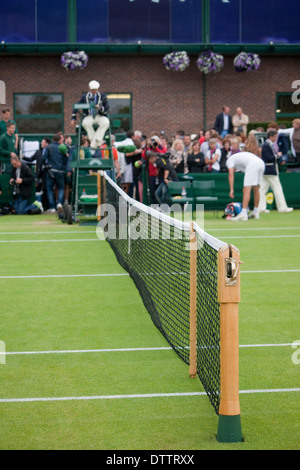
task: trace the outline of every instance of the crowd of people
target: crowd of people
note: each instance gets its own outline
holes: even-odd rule
[[[225,172],[229,174],[230,197],[234,198],[232,185],[233,178],[232,171],[246,171],[245,163],[250,154],[264,163],[262,173],[255,185],[250,177],[250,189],[245,190],[245,186],[249,185],[245,174],[244,186],[243,214],[239,219],[246,220],[246,206],[249,202],[251,189],[253,190],[255,203],[253,215],[258,218],[259,212],[267,212],[266,203],[266,194],[270,185],[273,190],[278,211],[289,212],[293,209],[287,207],[279,178],[279,170],[287,165],[289,148],[300,165],[300,119],[294,119],[292,128],[287,129],[274,122],[269,124],[267,129],[258,128],[247,133],[248,117],[239,106],[231,118],[229,106],[224,106],[222,112],[216,116],[214,127],[208,130],[203,129],[192,134],[179,130],[168,138],[164,132],[151,132],[148,137],[139,130],[131,130],[126,133],[126,138],[117,142],[114,135],[110,135],[116,181],[128,195],[140,201],[143,201],[143,183],[142,172],[146,169],[150,193],[151,204],[168,202],[168,182],[179,180],[179,175],[191,173],[208,173]],[[9,109],[4,108],[0,125],[0,153],[1,173],[11,175],[10,184],[13,189],[16,213],[41,213],[44,209],[51,213],[62,211],[64,202],[69,201],[73,171],[71,167],[72,160],[76,158],[77,152],[71,136],[65,136],[60,132],[53,136],[52,140],[43,137],[39,148],[32,157],[23,156],[21,162],[18,156],[18,134],[16,123],[11,119]],[[104,157],[106,146],[104,138],[109,126],[107,115],[109,108],[106,96],[99,92],[100,83],[93,81],[89,83],[89,92],[81,96],[80,104],[93,102],[93,115],[87,110],[82,124],[88,135],[83,135],[80,144],[80,158]],[[30,193],[28,188],[32,186],[34,179],[36,188],[36,203],[29,204]],[[260,141],[257,137],[263,132],[267,132],[267,138]],[[72,113],[72,125],[76,125],[76,112]],[[30,168],[35,163],[35,174]],[[238,163],[241,158],[245,158],[242,164]],[[239,158],[232,158],[239,153]],[[96,121],[98,128],[94,127]]]
[[[147,165],[150,192],[151,204],[162,204],[168,202],[168,182],[178,180],[180,174],[209,172],[214,173],[224,172],[229,173],[230,198],[234,198],[233,188],[235,171],[241,171],[245,173],[243,192],[242,210],[240,215],[234,220],[248,220],[248,207],[252,190],[254,197],[254,206],[252,217],[259,218],[259,213],[263,212],[268,213],[266,205],[266,195],[270,186],[273,191],[278,212],[290,212],[294,209],[287,206],[279,177],[279,170],[287,167],[289,147],[291,148],[296,162],[300,164],[300,120],[294,119],[292,129],[279,128],[277,123],[271,122],[266,129],[259,128],[248,133],[245,129],[248,123],[248,118],[239,107],[231,120],[229,113],[229,106],[222,109],[227,117],[222,118],[219,114],[216,118],[215,127],[206,131],[202,130],[197,134],[186,134],[183,130],[179,130],[169,141],[163,131],[159,136],[155,131],[148,137],[144,136],[141,131],[131,131],[126,135],[136,147],[136,151],[126,158],[126,169],[122,176],[121,183],[125,191],[132,197],[142,201],[142,195],[141,168],[142,164]],[[260,141],[257,137],[263,133],[267,135]]]

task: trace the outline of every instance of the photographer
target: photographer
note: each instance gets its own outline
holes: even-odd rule
[[[168,184],[169,181],[178,181],[178,177],[176,172],[172,164],[169,159],[170,154],[167,152],[166,154],[160,155],[152,151],[148,151],[147,156],[149,164],[153,164],[157,167],[159,184],[155,192],[155,197],[160,205],[167,203],[169,199]]]
[[[158,202],[155,196],[155,192],[159,185],[158,169],[155,162],[149,161],[147,157],[149,152],[154,152],[158,155],[165,154],[167,151],[167,147],[163,146],[159,138],[155,134],[152,138],[147,138],[145,147],[142,153],[142,159],[148,162],[148,166],[149,186],[150,192],[151,204],[154,204]]]
[[[12,167],[11,174],[10,185],[13,186],[14,208],[16,214],[40,214],[41,210],[36,204],[32,204],[28,202],[30,197],[32,193],[32,189],[34,181],[34,176],[30,168],[24,163],[19,160],[18,156],[15,155],[11,157],[11,163]]]

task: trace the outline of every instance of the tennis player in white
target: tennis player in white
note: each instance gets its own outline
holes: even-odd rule
[[[251,190],[253,190],[254,202],[254,207],[252,215],[253,218],[259,219],[259,214],[258,210],[260,195],[259,189],[264,174],[265,164],[263,160],[254,154],[247,152],[239,152],[229,157],[226,163],[229,173],[229,180],[230,192],[229,194],[232,199],[234,198],[234,175],[236,170],[245,173],[243,187],[243,192],[242,211],[235,217],[230,220],[235,221],[244,221],[248,220],[248,215],[247,210],[250,202]]]

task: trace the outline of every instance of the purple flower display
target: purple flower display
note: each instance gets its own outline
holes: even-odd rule
[[[237,72],[248,71],[256,70],[259,68],[261,61],[258,55],[253,53],[240,52],[235,58],[234,61],[234,66]]]
[[[178,71],[184,71],[189,65],[189,58],[186,52],[184,51],[180,51],[176,52],[173,52],[168,54],[164,56],[163,60],[163,64],[164,64],[167,70]]]
[[[196,62],[196,64],[200,71],[206,74],[213,72],[219,72],[224,66],[224,58],[222,55],[215,53],[211,51],[203,51],[199,56]]]
[[[88,57],[86,53],[83,51],[73,52],[69,51],[71,52],[66,52],[62,54],[61,59],[61,65],[67,70],[82,69],[86,67],[88,61]]]

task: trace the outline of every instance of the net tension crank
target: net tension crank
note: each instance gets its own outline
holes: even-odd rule
[[[237,278],[240,267],[240,264],[243,264],[243,261],[239,261],[234,257],[232,257],[232,249],[231,245],[227,245],[229,246],[229,257],[225,259],[225,274],[226,272],[225,285],[228,286],[235,286],[237,283]]]

